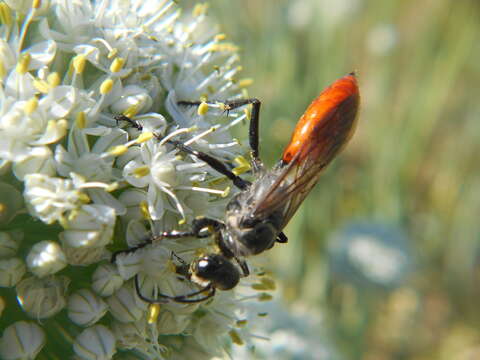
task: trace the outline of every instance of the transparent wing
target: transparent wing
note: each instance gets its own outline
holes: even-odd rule
[[[317,182],[323,170],[342,149],[353,134],[357,106],[350,101],[346,101],[339,106],[335,108],[320,121],[318,121],[315,129],[310,136],[303,141],[301,146],[289,163],[278,169],[278,177],[271,187],[257,203],[253,210],[254,217],[266,218],[274,212],[279,212],[282,217],[280,230],[286,225],[310,191]],[[358,98],[353,98],[352,101],[358,102]]]

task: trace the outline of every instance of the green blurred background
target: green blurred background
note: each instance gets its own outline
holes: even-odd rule
[[[248,93],[263,100],[261,119],[261,152],[268,165],[274,165],[298,118],[314,97],[329,83],[353,70],[358,72],[362,101],[358,130],[347,149],[329,168],[287,228],[290,244],[276,246],[270,252],[272,270],[287,301],[304,304],[325,314],[328,333],[342,357],[349,359],[480,359],[479,255],[480,175],[479,157],[480,149],[480,2],[464,0],[240,0],[211,2],[210,12],[231,40],[240,46],[244,75],[255,80]]]

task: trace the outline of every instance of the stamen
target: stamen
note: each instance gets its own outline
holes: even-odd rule
[[[86,125],[86,116],[84,111],[79,111],[81,112],[78,112],[75,120],[75,124],[78,129],[84,129]]]
[[[145,132],[141,134],[135,140],[136,145],[137,144],[140,144],[145,142],[151,139],[155,136],[153,132]]]
[[[86,63],[86,59],[85,55],[81,54],[76,56],[75,56],[72,61],[73,68],[77,74],[81,74],[84,71]]]
[[[10,27],[11,26],[13,21],[10,7],[4,2],[3,2],[1,3],[0,4],[0,21],[8,27]]]
[[[205,115],[208,111],[208,107],[209,107],[207,103],[203,101],[198,107],[197,112],[197,114],[201,116]]]
[[[158,304],[150,304],[148,313],[147,320],[148,324],[152,324],[156,323],[157,320],[160,312],[160,305]]]
[[[253,84],[253,79],[251,78],[244,78],[246,79],[242,79],[238,81],[238,86],[241,87],[245,87],[249,86]]]
[[[193,16],[197,17],[203,15],[205,15],[209,6],[209,4],[207,3],[198,3],[200,4],[196,4],[192,12]]]
[[[188,190],[202,192],[214,194],[219,195],[222,197],[227,197],[230,191],[230,187],[228,187],[224,190],[220,190],[208,188],[199,187],[195,186],[178,186],[174,188],[180,190]]]
[[[53,88],[59,85],[61,81],[60,76],[58,73],[59,72],[51,72],[47,77],[47,81],[51,88]]]
[[[29,53],[25,53],[21,55],[21,56],[18,63],[17,62],[16,70],[18,73],[23,75],[28,72],[28,68],[30,64],[31,56]]]
[[[244,341],[243,340],[240,336],[236,330],[232,329],[231,331],[230,329],[229,335],[233,342],[234,343],[237,345],[241,346],[244,345]]]
[[[104,80],[100,86],[100,93],[101,95],[105,95],[109,93],[112,90],[113,86],[113,80],[109,78],[109,79]]]
[[[125,59],[118,57],[116,58],[115,58],[110,67],[110,71],[113,73],[119,72],[122,69],[125,62]]]
[[[139,205],[140,211],[144,219],[150,220],[151,218],[151,217],[150,213],[148,209],[148,205],[147,201],[141,201]]]
[[[214,125],[216,126],[213,126],[209,129],[197,135],[184,143],[184,145],[188,146],[189,145],[195,142],[205,136],[211,133],[216,131],[220,126],[218,125]]]
[[[136,178],[140,178],[146,176],[150,174],[150,169],[148,166],[144,165],[145,166],[141,166],[134,169],[132,173]]]
[[[161,10],[154,16],[147,21],[144,25],[145,27],[149,27],[150,25],[154,23],[164,15],[174,4],[173,0],[172,2],[169,3]]]
[[[162,145],[163,145],[167,142],[172,138],[178,135],[183,133],[187,133],[198,129],[197,128],[196,126],[192,126],[194,127],[186,128],[182,128],[174,131],[162,139],[159,144]]]
[[[38,99],[37,97],[33,97],[25,103],[24,110],[27,115],[29,115],[31,114],[37,109],[38,105]]]

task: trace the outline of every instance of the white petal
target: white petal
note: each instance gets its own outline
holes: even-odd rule
[[[0,357],[6,360],[29,359],[35,359],[37,355],[41,350],[45,344],[46,340],[45,334],[41,327],[32,322],[22,321],[18,321],[4,329],[3,336],[0,341]]]
[[[85,330],[77,337],[73,346],[76,355],[85,360],[110,360],[116,352],[116,341],[112,332],[106,327],[102,325],[95,325]]]
[[[11,287],[17,284],[22,278],[26,271],[26,267],[22,260],[18,258],[12,258],[8,259],[0,260],[0,287]]]
[[[100,295],[103,296],[110,296],[122,286],[124,282],[117,269],[113,264],[105,264],[105,263],[98,266],[94,273],[92,277],[92,289]]]
[[[42,277],[53,274],[64,268],[67,264],[65,255],[57,242],[51,241],[40,241],[34,245],[27,256],[26,262],[29,270],[37,276]]]
[[[110,313],[119,321],[124,323],[133,322],[140,320],[145,313],[145,310],[147,306],[146,303],[136,300],[136,296],[135,290],[128,286],[124,285],[123,287],[118,290],[115,294],[107,299],[110,309]]]
[[[55,175],[55,162],[54,162],[51,150],[45,146],[33,147],[26,158],[14,164],[13,171],[18,180],[24,180],[24,178],[27,174],[38,173],[44,174],[50,176]]]
[[[81,289],[72,294],[69,298],[67,308],[68,312],[68,316],[75,324],[83,326],[91,326],[106,314],[108,308],[105,302],[88,289]]]
[[[47,65],[52,61],[55,56],[57,47],[55,41],[50,40],[41,42],[35,44],[29,48],[23,51],[28,53],[32,56],[29,64],[29,70],[38,69]]]

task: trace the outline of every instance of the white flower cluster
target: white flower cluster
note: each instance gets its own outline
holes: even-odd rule
[[[35,358],[39,353],[47,357],[64,358],[69,352],[82,359],[109,359],[120,350],[144,358],[166,359],[207,358],[220,353],[228,340],[239,345],[250,335],[242,327],[246,320],[239,318],[240,303],[247,299],[269,300],[265,292],[273,288],[269,279],[252,284],[260,293],[243,297],[231,291],[219,293],[209,302],[189,304],[168,303],[160,306],[150,306],[138,297],[132,279],[137,275],[147,292],[183,295],[199,289],[175,272],[175,261],[189,262],[212,243],[211,239],[162,240],[131,253],[120,255],[115,263],[109,262],[113,251],[142,244],[158,232],[188,227],[191,220],[198,215],[221,218],[230,194],[228,180],[196,158],[178,151],[167,140],[179,140],[244,171],[244,148],[229,134],[232,127],[249,119],[248,108],[224,113],[222,103],[210,107],[205,101],[244,97],[251,80],[237,78],[240,69],[235,48],[205,20],[206,4],[197,4],[189,15],[184,15],[173,0],[110,0],[82,1],[60,0],[4,0],[0,5],[0,268],[0,287],[9,288],[0,297],[0,328],[4,329],[0,343],[0,357],[7,359]],[[56,338],[51,344],[48,338],[62,327],[62,321],[66,321],[61,338],[72,339],[61,348]],[[64,309],[68,317],[59,315],[54,329],[43,329],[51,323],[39,321],[59,314]],[[179,106],[178,100],[204,101],[199,108]],[[132,122],[114,120],[119,115],[127,116]],[[9,302],[16,296],[19,304]]]

